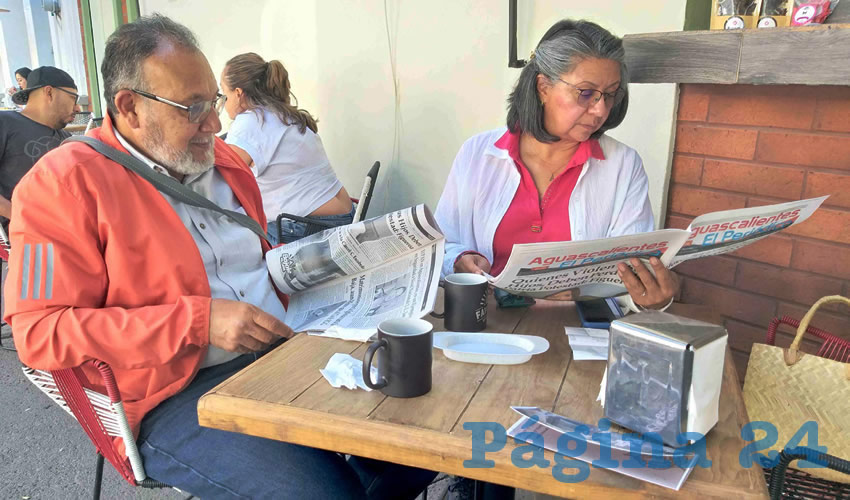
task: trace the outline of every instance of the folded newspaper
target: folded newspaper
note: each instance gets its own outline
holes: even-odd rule
[[[645,261],[656,256],[669,268],[692,259],[731,252],[808,219],[827,197],[823,197],[778,204],[710,213],[694,219],[687,230],[670,229],[589,241],[535,243],[514,245],[504,270],[491,280],[492,285],[516,295],[544,298],[557,293],[572,291],[576,300],[609,297],[627,293],[617,274],[617,264],[635,257]]]
[[[324,330],[332,326],[359,328],[375,327],[385,319],[399,317],[421,317],[433,310],[444,252],[445,241],[427,205],[422,204],[361,222],[330,229],[270,250],[266,256],[269,272],[278,289],[291,296],[285,322],[295,331]]]
[[[667,488],[678,491],[700,459],[686,447],[672,448],[661,443],[646,441],[636,433],[625,434],[610,429],[603,431],[598,427],[580,422],[534,407],[511,406],[513,410],[520,414],[521,418],[507,431],[507,435],[514,438],[517,443],[524,442],[584,461],[595,467],[601,467]]]

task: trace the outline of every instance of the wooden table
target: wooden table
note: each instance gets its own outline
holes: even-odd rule
[[[70,124],[65,127],[64,130],[68,132],[73,134],[75,132],[83,132],[87,129],[87,125],[88,124],[85,123],[81,124]]]
[[[720,407],[720,421],[707,437],[708,455],[713,467],[695,469],[679,493],[606,470],[592,468],[588,480],[570,485],[554,479],[551,468],[518,469],[511,462],[512,438],[501,451],[486,453],[496,463],[494,468],[464,468],[463,461],[471,458],[471,433],[463,428],[464,422],[498,422],[507,429],[519,418],[510,405],[536,406],[594,425],[604,411],[596,401],[605,361],[573,361],[563,326],[579,324],[574,305],[541,300],[534,307],[521,309],[499,309],[491,299],[488,312],[488,331],[533,334],[548,338],[551,349],[524,364],[515,366],[470,364],[448,360],[438,349],[434,353],[432,392],[414,399],[389,398],[377,391],[333,389],[318,372],[335,352],[349,353],[361,360],[366,346],[360,343],[298,335],[204,395],[198,405],[200,425],[399,463],[548,494],[576,498],[615,497],[619,500],[651,497],[766,498],[767,491],[760,467],[743,469],[737,458],[745,443],[740,437],[741,426],[748,420],[736,371],[727,350]],[[670,312],[711,321],[712,315],[704,308],[676,304]],[[432,320],[437,330],[442,329],[442,321]],[[546,452],[547,459],[554,464],[551,451]]]

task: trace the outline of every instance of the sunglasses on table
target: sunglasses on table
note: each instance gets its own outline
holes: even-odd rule
[[[577,103],[581,106],[587,108],[594,105],[604,97],[606,107],[610,109],[621,101],[625,94],[624,89],[620,88],[611,93],[604,92],[594,89],[583,89],[576,86],[559,78],[559,81],[567,85],[576,91]]]
[[[211,100],[197,102],[187,106],[180,104],[148,92],[136,89],[128,89],[131,91],[146,98],[167,104],[173,106],[188,112],[188,121],[191,123],[198,123],[204,120],[213,108],[218,114],[222,110],[226,101],[226,96],[218,92],[215,98]]]

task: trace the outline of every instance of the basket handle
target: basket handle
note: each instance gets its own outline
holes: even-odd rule
[[[785,352],[785,361],[788,366],[793,365],[802,358],[803,354],[799,350],[802,339],[810,323],[812,318],[818,309],[825,304],[834,303],[844,303],[850,306],[850,299],[837,295],[822,297],[809,310],[802,319],[797,330],[795,338],[791,345]],[[850,374],[850,369],[847,373]]]

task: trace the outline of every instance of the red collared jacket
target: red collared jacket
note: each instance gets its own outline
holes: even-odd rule
[[[197,245],[168,201],[147,181],[81,143],[68,143],[46,154],[17,186],[13,194],[10,236],[12,250],[5,290],[6,320],[11,325],[20,360],[31,368],[49,370],[75,367],[90,359],[104,360],[113,368],[131,428],[137,435],[142,417],[161,402],[185,388],[192,381],[208,348],[211,295],[207,276]],[[222,140],[215,139],[215,165],[249,215],[263,226],[265,222],[260,193],[252,172]],[[122,151],[108,116],[101,127],[88,134]],[[104,392],[95,369],[86,372],[93,389]],[[265,253],[269,243],[258,240]]]

